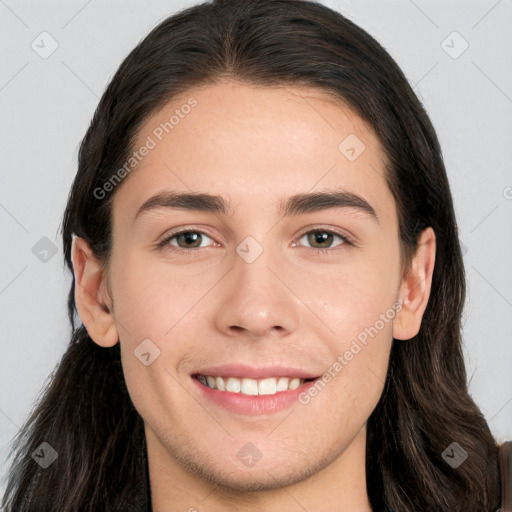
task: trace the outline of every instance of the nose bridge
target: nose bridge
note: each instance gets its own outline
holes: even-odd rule
[[[262,244],[252,236],[248,236],[238,244],[235,251],[229,287],[218,307],[218,327],[223,330],[236,331],[244,330],[253,336],[263,336],[269,334],[273,334],[276,330],[282,333],[294,331],[298,324],[298,301],[282,281],[287,281],[281,270],[283,258],[276,244],[271,244],[268,236]]]
[[[237,257],[234,262],[237,279],[237,286],[243,294],[248,297],[253,296],[253,302],[256,298],[265,299],[269,302],[275,300],[283,294],[282,285],[271,270],[273,268],[280,267],[276,262],[277,258],[276,251],[269,248],[260,249],[254,245],[254,242],[246,241],[243,245],[239,245],[237,249]]]
[[[236,248],[236,256],[234,259],[234,270],[236,277],[236,286],[243,298],[248,298],[250,303],[255,304],[259,303],[268,305],[279,300],[283,300],[283,285],[275,276],[276,269],[280,268],[278,250],[271,246],[270,237],[268,237],[261,243],[256,240],[253,236],[247,236]],[[274,273],[270,270],[273,269]]]

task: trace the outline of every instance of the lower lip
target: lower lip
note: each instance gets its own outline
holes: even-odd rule
[[[299,395],[307,390],[316,383],[316,379],[306,383],[294,390],[283,391],[270,395],[248,395],[213,389],[203,384],[196,378],[192,378],[195,384],[207,399],[224,408],[232,412],[251,415],[258,415],[274,413],[289,407],[298,400]]]

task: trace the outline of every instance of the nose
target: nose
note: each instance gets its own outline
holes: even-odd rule
[[[245,336],[250,339],[258,339],[273,336],[287,336],[298,328],[300,308],[303,307],[301,301],[293,292],[291,272],[286,270],[285,260],[277,255],[270,257],[270,251],[265,249],[256,260],[249,263],[237,254],[234,258],[234,266],[227,277],[224,287],[220,293],[220,300],[216,302],[216,325],[219,330],[229,336]]]

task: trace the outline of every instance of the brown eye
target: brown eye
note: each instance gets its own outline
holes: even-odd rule
[[[212,244],[206,246],[204,245],[201,247],[201,243],[205,241],[205,239],[212,241],[212,239],[203,233],[199,231],[188,230],[175,233],[172,233],[159,243],[159,247],[170,246],[175,247],[179,249],[192,249],[207,247]]]
[[[175,236],[178,246],[182,248],[197,248],[200,244],[202,235],[197,232],[185,232]],[[183,243],[183,246],[180,244]],[[199,241],[199,245],[198,244]]]
[[[339,234],[330,231],[324,230],[314,230],[304,234],[300,239],[307,238],[307,243],[311,245],[312,248],[317,249],[330,249],[336,236],[342,241],[338,245],[342,245],[348,242],[347,238]]]
[[[320,244],[321,248],[328,248],[332,244],[333,234],[325,232],[316,231],[307,234],[308,239],[308,243],[315,244]]]

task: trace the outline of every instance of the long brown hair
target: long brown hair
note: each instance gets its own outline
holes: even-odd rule
[[[427,114],[397,64],[374,38],[337,12],[315,2],[296,0],[218,0],[193,6],[160,22],[127,56],[106,88],[80,147],[77,172],[64,215],[62,228],[65,262],[72,275],[71,242],[73,233],[85,239],[99,259],[107,263],[111,247],[111,208],[116,189],[99,199],[94,191],[108,182],[134,149],[134,139],[143,122],[160,107],[193,86],[210,84],[225,78],[262,86],[289,85],[314,87],[331,94],[351,106],[372,127],[384,148],[387,160],[387,181],[398,208],[401,243],[406,254],[413,254],[421,230],[430,225],[436,233],[437,247],[431,294],[418,336],[409,341],[393,340],[388,373],[383,393],[367,424],[367,488],[372,508],[377,511],[465,511],[497,511],[500,501],[498,447],[483,416],[469,394],[461,345],[461,317],[465,296],[465,273],[450,190],[438,140]],[[14,458],[2,505],[7,512],[99,511],[150,510],[143,422],[129,398],[121,367],[119,343],[112,348],[101,348],[92,341],[76,316],[73,278],[67,305],[73,334],[65,355],[49,379],[37,404],[14,441]],[[56,460],[44,470],[30,455],[45,441],[59,454]],[[469,454],[457,469],[448,465],[441,454],[455,441]]]

